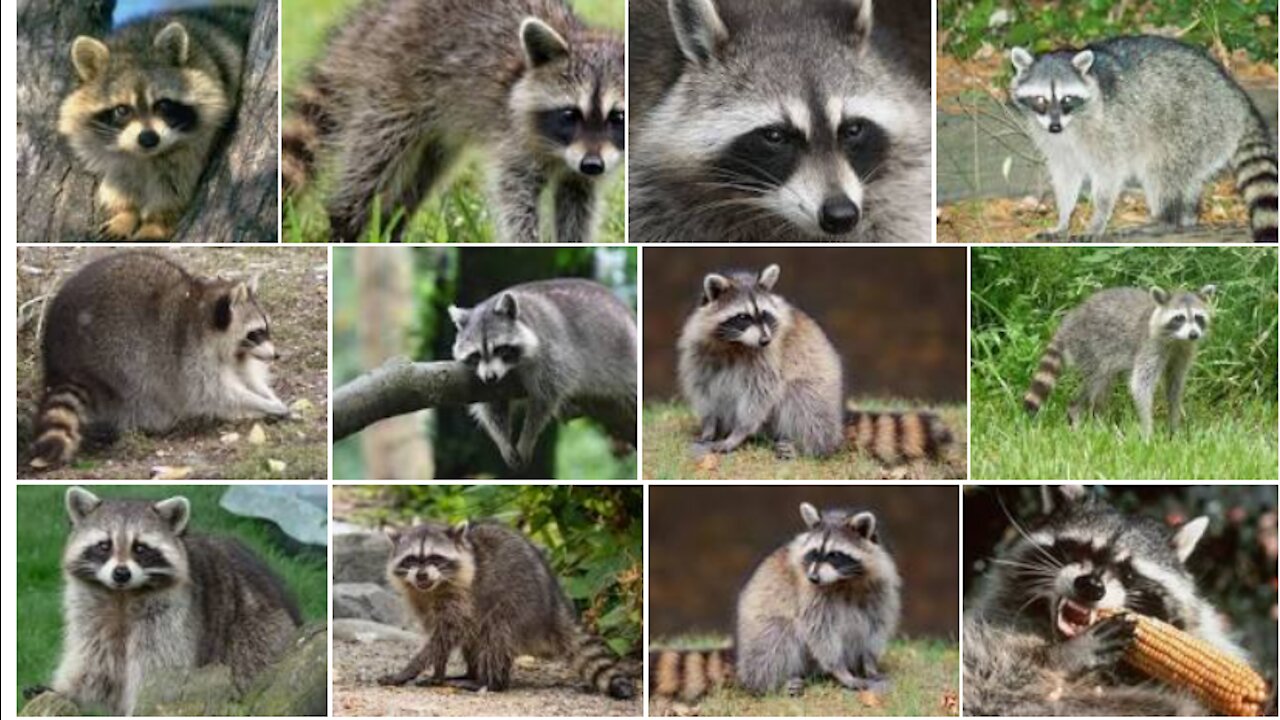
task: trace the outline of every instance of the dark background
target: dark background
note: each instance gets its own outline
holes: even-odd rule
[[[757,486],[715,487],[652,486],[649,495],[649,607],[650,637],[657,638],[700,632],[731,633],[737,594],[759,562],[805,529],[797,506],[806,500],[818,507],[841,506],[871,509],[876,513],[879,528],[904,580],[902,633],[956,639],[959,608],[959,580],[957,566],[958,522],[958,488],[931,486],[878,486],[854,487]]]
[[[967,258],[962,248],[751,248],[737,247],[673,248],[647,247],[643,259],[643,315],[644,399],[665,401],[678,395],[675,346],[683,323],[700,299],[704,275],[740,268],[757,272],[770,263],[778,263],[782,270],[775,291],[816,320],[830,338],[844,361],[846,394],[862,396],[889,396],[930,401],[966,401]]]

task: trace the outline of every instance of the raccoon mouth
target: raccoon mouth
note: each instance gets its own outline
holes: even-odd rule
[[[1087,607],[1068,598],[1063,598],[1059,601],[1056,613],[1056,626],[1059,632],[1066,638],[1072,638],[1084,631],[1093,624],[1096,619],[1097,612],[1095,608]]]

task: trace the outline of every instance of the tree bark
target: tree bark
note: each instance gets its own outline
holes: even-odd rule
[[[94,204],[97,179],[83,171],[56,130],[59,105],[75,82],[69,52],[76,35],[104,36],[110,31],[114,0],[18,0],[16,64],[17,103],[16,154],[17,182],[17,241],[26,243],[95,241],[97,226],[105,219]],[[232,132],[213,162],[174,239],[183,242],[276,242],[278,238],[277,122],[278,110],[278,0],[259,0],[247,51],[240,109]]]

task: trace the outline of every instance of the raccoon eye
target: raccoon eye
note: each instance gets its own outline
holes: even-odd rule
[[[573,108],[566,108],[561,111],[560,116],[561,120],[566,123],[576,123],[581,120],[582,115],[581,110],[575,107]]]
[[[754,320],[754,319],[750,314],[746,313],[740,313],[735,315],[733,319],[738,322],[744,323],[748,323]]]
[[[841,135],[845,141],[856,141],[863,135],[866,127],[865,123],[861,120],[853,120],[846,123],[841,129]]]
[[[478,365],[481,359],[479,352],[472,352],[464,357],[463,362],[468,365]]]
[[[269,331],[265,329],[258,329],[247,333],[247,340],[252,344],[257,345],[262,343],[269,339]]]
[[[112,542],[109,540],[104,540],[95,544],[95,549],[101,552],[107,552],[111,550],[112,546]]]
[[[1032,99],[1031,104],[1034,111],[1041,114],[1045,113],[1047,109],[1048,103],[1046,98],[1042,96],[1037,96]]]
[[[115,106],[112,110],[113,118],[117,121],[123,121],[129,119],[133,113],[133,109],[127,105],[122,104]]]
[[[616,125],[623,125],[625,122],[625,112],[621,110],[615,110],[609,113],[608,120],[609,122]]]
[[[1199,328],[1204,329],[1207,323],[1206,317],[1202,315],[1197,315],[1193,318],[1195,323]]]
[[[1178,329],[1184,325],[1186,320],[1185,316],[1174,316],[1168,323],[1167,328],[1174,330]]]
[[[760,129],[759,133],[760,137],[767,143],[776,145],[781,144],[787,139],[787,135],[783,129],[775,126],[771,126]]]
[[[501,361],[508,363],[512,363],[519,359],[520,355],[520,351],[518,347],[507,345],[499,346],[494,349],[494,353]]]

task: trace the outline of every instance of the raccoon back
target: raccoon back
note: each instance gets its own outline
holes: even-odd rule
[[[1055,336],[1055,343],[1064,348],[1071,362],[1091,367],[1101,364],[1109,365],[1113,363],[1130,364],[1138,350],[1149,339],[1148,321],[1156,305],[1148,292],[1134,288],[1113,288],[1097,292],[1065,316]]]

